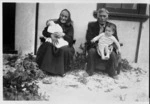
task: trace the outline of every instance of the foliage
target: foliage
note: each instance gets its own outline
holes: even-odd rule
[[[82,43],[79,47],[79,50],[80,48],[81,52],[76,52],[74,58],[73,62],[71,64],[72,69],[84,69],[86,61],[86,50],[84,45]]]
[[[127,59],[121,59],[121,70],[124,71],[128,71],[132,69],[132,67],[129,63]]]
[[[88,81],[85,77],[79,77],[78,80],[79,82],[86,85]]]
[[[82,52],[76,52],[73,63],[71,65],[72,69],[84,69],[85,68],[85,64],[87,61],[86,55],[87,57],[86,50],[86,46],[82,44],[81,44],[79,48],[81,51]],[[132,69],[132,67],[129,63],[127,59],[121,59],[121,70],[123,71],[127,71]]]
[[[38,68],[38,66],[35,61],[35,57],[31,54],[29,54],[24,57],[22,57],[18,55],[16,55],[8,57],[7,58],[6,60],[9,60],[5,64],[3,68],[3,92],[4,100],[47,100],[42,97],[43,96],[38,94],[38,88],[39,88],[37,84],[36,85],[36,80],[38,80],[40,78],[44,78],[45,76],[43,72]]]

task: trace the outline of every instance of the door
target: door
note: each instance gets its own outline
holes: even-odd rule
[[[3,8],[3,10],[2,14],[3,13],[2,18],[3,20],[2,19],[3,25],[3,53],[16,53],[15,48],[15,12],[16,4],[14,3],[4,3],[2,4]]]

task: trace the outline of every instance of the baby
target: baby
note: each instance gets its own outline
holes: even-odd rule
[[[58,33],[62,36],[66,35],[64,34],[62,29],[60,25],[59,24],[55,24],[54,21],[48,21],[46,25],[48,26],[48,29],[47,30],[49,33]],[[58,44],[56,44],[54,45],[58,48],[68,45],[68,42],[62,38],[58,38]],[[52,39],[50,38],[46,38],[46,42],[48,42],[52,43]],[[55,35],[56,34],[54,34],[54,35]]]
[[[121,53],[120,45],[118,41],[117,40],[113,35],[116,30],[116,29],[115,25],[112,24],[108,24],[106,27],[105,32],[100,34],[92,39],[91,42],[95,42],[98,41],[98,43],[97,50],[99,55],[101,56],[103,60],[105,60],[109,59],[110,55],[109,45],[112,45],[110,44],[115,43],[117,47],[117,53]],[[106,56],[105,54],[106,52]]]

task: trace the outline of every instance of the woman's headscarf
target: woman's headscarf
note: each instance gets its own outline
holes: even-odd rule
[[[62,11],[63,12],[64,11],[68,12],[69,16],[68,15],[68,19],[65,24],[68,26],[72,25],[73,21],[71,19],[71,14],[69,10],[67,9],[63,9],[60,13],[61,16]],[[61,25],[60,19],[60,16],[59,17],[58,21]]]

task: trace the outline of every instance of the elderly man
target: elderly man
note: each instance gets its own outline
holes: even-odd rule
[[[107,21],[108,19],[109,12],[104,8],[97,10],[97,21],[91,22],[88,24],[88,27],[86,35],[86,43],[88,55],[87,58],[87,68],[86,70],[89,75],[90,76],[94,74],[92,73],[96,70],[95,69],[97,62],[95,61],[99,60],[100,62],[104,62],[106,64],[106,68],[105,70],[108,74],[111,77],[116,79],[118,78],[117,75],[116,71],[118,63],[117,56],[116,52],[114,51],[111,52],[110,57],[108,60],[102,60],[100,56],[98,54],[96,49],[97,43],[98,42],[92,43],[91,41],[94,37],[105,31],[105,27],[109,24],[112,24],[116,26],[116,25]],[[117,33],[117,31],[115,31],[114,35],[117,40],[118,40]]]

